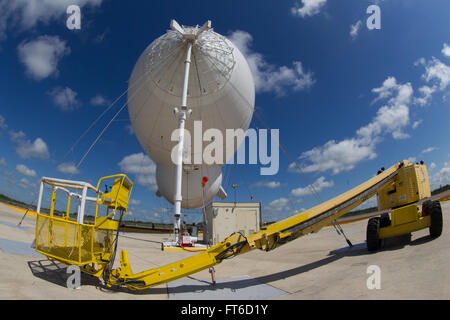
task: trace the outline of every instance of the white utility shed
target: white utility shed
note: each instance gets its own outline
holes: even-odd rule
[[[212,202],[205,208],[206,230],[204,237],[207,243],[216,244],[235,232],[241,232],[245,237],[260,230],[261,216],[261,202],[253,203],[218,202]]]

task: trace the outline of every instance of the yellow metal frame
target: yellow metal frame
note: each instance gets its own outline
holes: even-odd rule
[[[303,212],[268,226],[262,230],[247,237],[238,234],[234,234],[214,246],[195,256],[160,267],[134,274],[131,268],[126,251],[122,251],[120,259],[121,266],[112,272],[107,285],[124,285],[134,290],[147,288],[178,279],[208,268],[220,263],[228,256],[242,254],[254,249],[258,249],[268,251],[308,233],[317,232],[322,228],[330,224],[339,217],[355,208],[393,182],[398,180],[399,172],[409,172],[405,169],[415,166],[404,160],[379,174],[366,182],[339,196]],[[382,228],[381,236],[390,236],[421,229],[430,226],[430,217],[420,217],[415,208],[417,220],[388,228]],[[411,179],[413,183],[416,176],[402,174],[402,176]],[[427,179],[423,184],[429,184]],[[409,213],[413,210],[408,207]]]
[[[379,233],[379,238],[382,239],[389,238],[401,235],[420,230],[431,226],[431,221],[430,216],[422,216],[421,211],[417,208],[417,203],[413,203],[413,204],[398,208],[391,211],[391,225],[387,227],[380,228]]]
[[[125,209],[125,214],[122,218],[126,216],[126,210],[133,186],[133,184],[129,178],[124,174],[118,174],[114,175],[108,176],[103,177],[98,181],[96,189],[99,190],[101,183],[105,180],[116,178],[110,192],[101,194],[97,191],[97,203],[95,213],[95,225],[99,226],[107,222],[109,217],[115,213],[117,209]],[[106,217],[98,219],[98,204],[106,206],[108,211]],[[105,228],[114,228],[114,225],[112,225]],[[110,208],[113,211],[109,212]]]
[[[358,186],[334,198],[308,210],[270,225],[247,237],[237,233],[233,234],[221,242],[194,256],[159,267],[134,274],[130,265],[127,251],[121,251],[120,256],[120,267],[111,271],[105,281],[108,286],[117,285],[124,285],[133,290],[144,289],[181,278],[211,267],[220,263],[227,258],[256,249],[268,251],[304,235],[317,232],[322,228],[332,223],[339,217],[355,208],[373,196],[381,192],[392,195],[392,186],[397,184],[398,190],[405,190],[403,183],[423,184],[417,188],[422,190],[418,198],[425,196],[429,187],[428,175],[424,176],[424,180],[419,182],[417,172],[426,172],[425,166],[420,165],[416,166],[404,160]],[[414,197],[414,204],[393,209],[392,213],[396,218],[394,224],[387,228],[381,228],[379,233],[380,238],[393,236],[421,229],[430,226],[430,216],[422,217]],[[124,205],[119,198],[124,195],[112,191],[97,199],[97,204],[107,205],[113,212]],[[102,271],[109,262],[110,256],[106,255],[101,259],[95,258],[99,268],[94,268],[93,264],[83,266],[82,271],[99,277],[104,276]],[[96,210],[96,224],[91,228],[97,228],[101,225],[106,225],[107,221],[97,220],[97,207]],[[107,227],[113,229],[118,227],[112,224]],[[397,203],[406,201],[403,196]],[[131,186],[128,190],[131,192],[132,183],[127,179]],[[106,219],[113,214],[108,212]],[[107,177],[99,180],[98,189],[101,181]],[[112,199],[106,196],[112,195]],[[120,189],[124,185],[120,184]],[[74,261],[65,261],[71,263]]]
[[[49,214],[36,213],[36,228],[35,232],[36,240],[36,251],[46,256],[50,259],[59,261],[68,264],[83,266],[82,271],[99,277],[109,260],[112,254],[113,232],[117,230],[119,226],[119,222],[110,218],[118,210],[124,211],[122,218],[126,215],[128,202],[133,188],[133,184],[129,178],[123,174],[118,174],[101,178],[97,184],[97,196],[94,221],[94,225],[86,223],[80,224],[69,219],[71,195],[68,194],[66,213],[61,217],[54,216],[55,203],[56,197],[56,188],[52,189],[51,205]],[[100,185],[103,181],[115,178],[111,192],[101,194],[99,190]],[[104,217],[98,217],[98,210],[101,205],[106,206],[108,214]],[[95,249],[96,237],[102,237],[102,243],[99,242],[100,248]],[[63,226],[64,232],[60,230],[58,235],[56,225]],[[78,259],[71,258],[72,254],[76,249]],[[46,231],[48,240],[42,241],[44,236],[42,232]],[[69,238],[69,229],[72,230],[70,236],[76,236],[75,240]],[[70,239],[72,242],[73,246],[67,247]],[[54,240],[60,244],[55,246]],[[71,253],[67,254],[69,248]],[[88,239],[89,244],[85,245]],[[48,222],[48,226],[43,222]],[[43,228],[48,228],[48,230],[43,230]],[[109,197],[108,201],[104,200]]]

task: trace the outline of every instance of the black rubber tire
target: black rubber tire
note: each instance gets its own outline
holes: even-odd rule
[[[389,215],[390,214],[384,213],[386,214],[382,214],[380,218],[380,228],[387,227],[391,225],[391,221]]]
[[[430,236],[433,238],[438,238],[442,233],[443,223],[443,219],[441,206],[439,201],[433,201],[432,204],[430,212],[431,224],[429,228]]]
[[[427,200],[422,203],[422,216],[427,216],[431,214],[431,209],[433,205],[433,201],[429,200]]]
[[[367,245],[367,249],[370,251],[376,251],[380,248],[381,244],[381,239],[379,239],[379,235],[380,223],[381,220],[380,217],[374,217],[370,219],[369,219],[367,227],[366,238]]]

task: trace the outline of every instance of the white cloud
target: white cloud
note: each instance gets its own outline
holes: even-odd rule
[[[428,148],[427,148],[421,151],[422,154],[431,152],[437,149],[436,147],[430,147]]]
[[[446,162],[439,172],[431,176],[430,181],[431,189],[433,190],[439,188],[448,184],[450,184],[450,162]]]
[[[360,128],[357,132],[358,136],[364,140],[371,141],[376,137],[385,132],[391,133],[395,140],[407,137],[401,130],[409,123],[409,109],[408,105],[410,102],[413,94],[413,90],[410,83],[402,84],[397,84],[396,79],[392,77],[385,80],[382,87],[373,89],[372,92],[377,93],[378,97],[373,101],[389,98],[388,102],[379,109],[375,118],[367,125]]]
[[[323,172],[331,169],[333,174],[353,169],[355,165],[361,161],[373,159],[377,156],[375,152],[375,146],[380,141],[383,134],[390,133],[394,139],[403,139],[410,136],[402,131],[409,123],[409,109],[408,105],[413,94],[411,83],[399,84],[394,77],[389,77],[383,83],[381,87],[371,90],[378,95],[374,102],[384,99],[388,99],[387,103],[380,107],[376,115],[369,124],[358,129],[355,137],[345,139],[341,141],[331,140],[323,145],[302,153],[298,159],[306,161],[306,165],[300,165],[294,162],[289,165],[289,170],[293,172]]]
[[[328,188],[334,186],[334,182],[332,181],[327,181],[326,182],[325,177],[321,176],[315,182],[310,185],[306,187],[293,189],[291,192],[291,195],[297,197],[301,197],[314,194],[315,192],[319,192],[323,190],[324,188]]]
[[[428,168],[429,168],[430,171],[434,170],[436,168],[436,164],[433,162],[431,162],[431,163]]]
[[[428,82],[433,81],[438,84],[441,91],[445,90],[450,83],[450,66],[449,66],[442,62],[438,59],[432,56],[432,59],[425,63],[425,73],[421,76]]]
[[[422,120],[417,120],[419,121],[414,121],[413,125],[412,123],[412,128],[415,129],[422,123]]]
[[[265,209],[264,211],[268,213],[272,216],[274,216],[279,213],[288,211],[292,209],[290,206],[290,201],[286,198],[282,198],[274,200],[267,205],[266,204]]]
[[[48,159],[49,157],[49,153],[47,145],[44,140],[40,138],[36,138],[33,143],[29,140],[22,140],[17,144],[19,144],[16,150],[17,153],[20,157],[25,159],[32,158]]]
[[[412,163],[415,163],[416,161],[416,157],[410,157],[405,160],[407,160]]]
[[[62,173],[74,175],[80,172],[74,163],[62,163],[58,165],[56,169],[60,172]]]
[[[433,93],[437,90],[437,86],[430,87],[426,85],[425,85],[420,88],[419,87],[419,92],[421,92],[422,93],[422,97],[416,98],[415,97],[414,102],[422,106],[428,105],[431,100],[432,96]]]
[[[252,185],[255,187],[266,187],[272,189],[277,188],[281,186],[281,183],[278,181],[259,181]]]
[[[90,101],[91,105],[96,106],[103,106],[108,104],[109,103],[107,99],[102,95],[100,94],[95,95],[97,96],[92,97]]]
[[[450,58],[450,46],[448,45],[446,44],[448,43],[444,43],[442,51],[441,51],[443,55],[449,58]]]
[[[76,99],[77,93],[68,87],[63,88],[61,87],[54,88],[48,93],[56,107],[63,111],[72,111],[80,107],[81,103]]]
[[[355,40],[358,35],[359,31],[362,25],[362,21],[360,20],[358,20],[355,24],[350,26],[350,36]]]
[[[35,177],[37,174],[35,170],[30,169],[24,165],[22,164],[18,164],[16,167],[16,171],[23,175],[31,177]]]
[[[34,40],[21,42],[18,47],[19,60],[25,65],[27,74],[32,78],[39,81],[52,75],[57,76],[59,75],[58,64],[62,57],[70,53],[70,48],[66,46],[66,42],[61,40],[58,36],[53,36],[43,35]]]
[[[10,132],[9,130],[10,137],[12,142],[18,142],[22,140],[22,139],[26,137],[26,134],[22,131],[14,132],[16,131],[11,130]]]
[[[156,164],[146,155],[141,152],[141,153],[132,154],[125,157],[121,160],[118,164],[122,171],[136,175],[136,182],[141,185],[146,186],[151,190],[157,190],[156,177]]]
[[[23,178],[19,181],[18,186],[24,189],[29,189],[27,188],[32,187],[36,185],[32,183],[28,180],[29,179]]]
[[[49,153],[47,145],[42,138],[36,138],[33,142],[26,138],[26,134],[22,131],[15,132],[14,130],[9,131],[11,141],[17,144],[16,153],[22,158],[36,158],[45,159],[49,158]]]
[[[141,201],[139,200],[134,199],[130,199],[130,204],[135,206],[139,206],[141,203]]]
[[[295,91],[299,91],[306,90],[312,87],[315,82],[312,72],[305,72],[302,63],[298,61],[294,61],[292,67],[282,66],[280,67],[272,65],[266,62],[262,54],[254,52],[250,47],[253,40],[253,37],[247,32],[238,30],[232,33],[229,38],[239,49],[243,53],[247,60],[254,79],[256,91],[261,92],[274,92],[279,95],[285,94],[286,89],[289,88]]]
[[[385,99],[392,96],[394,90],[397,86],[398,85],[396,80],[395,77],[388,77],[383,83],[381,87],[372,89],[372,92],[378,94],[378,96],[373,102],[373,103],[381,99]]]
[[[23,31],[30,30],[37,26],[38,23],[48,24],[52,21],[64,21],[67,16],[66,10],[69,5],[77,5],[81,7],[87,6],[94,7],[99,7],[103,0],[13,0],[0,0],[0,40],[6,39],[7,30]]]
[[[291,12],[296,16],[298,16],[303,18],[307,16],[312,16],[318,14],[322,8],[326,3],[327,0],[301,0],[302,4],[302,8],[297,5],[298,6],[291,8]]]
[[[347,139],[337,142],[334,140],[328,141],[325,145],[317,147],[303,153],[299,158],[301,160],[305,160],[311,164],[304,166],[294,162],[289,165],[289,170],[292,172],[323,172],[331,169],[334,175],[343,171],[348,171],[354,168],[357,163],[363,160],[376,158],[376,154],[374,151],[374,144],[365,144],[360,140],[352,138],[353,139]]]
[[[7,163],[4,157],[3,157],[1,158],[0,159],[0,167],[6,167],[7,165]]]
[[[425,72],[422,74],[422,78],[428,83],[433,84],[430,86],[426,85],[422,86],[418,91],[422,93],[422,97],[415,98],[415,103],[424,106],[428,104],[431,100],[434,93],[438,91],[445,91],[450,83],[450,66],[433,56],[429,61],[422,57],[413,64],[416,66],[421,65],[425,68]],[[444,43],[441,53],[447,57],[450,57],[450,46]],[[443,99],[445,99],[447,94],[445,94]]]

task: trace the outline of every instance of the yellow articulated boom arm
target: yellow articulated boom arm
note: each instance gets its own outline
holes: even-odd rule
[[[379,189],[393,182],[401,168],[414,165],[405,160],[384,171],[362,184],[330,200],[303,212],[268,226],[262,230],[246,237],[238,233],[233,234],[221,242],[199,254],[164,266],[134,274],[129,264],[127,251],[122,251],[120,257],[121,267],[113,270],[105,280],[110,285],[125,285],[131,289],[143,289],[178,279],[211,267],[222,262],[224,259],[256,249],[268,251],[304,235],[318,231],[325,226],[331,223],[336,219],[355,208],[362,203],[376,194]]]

